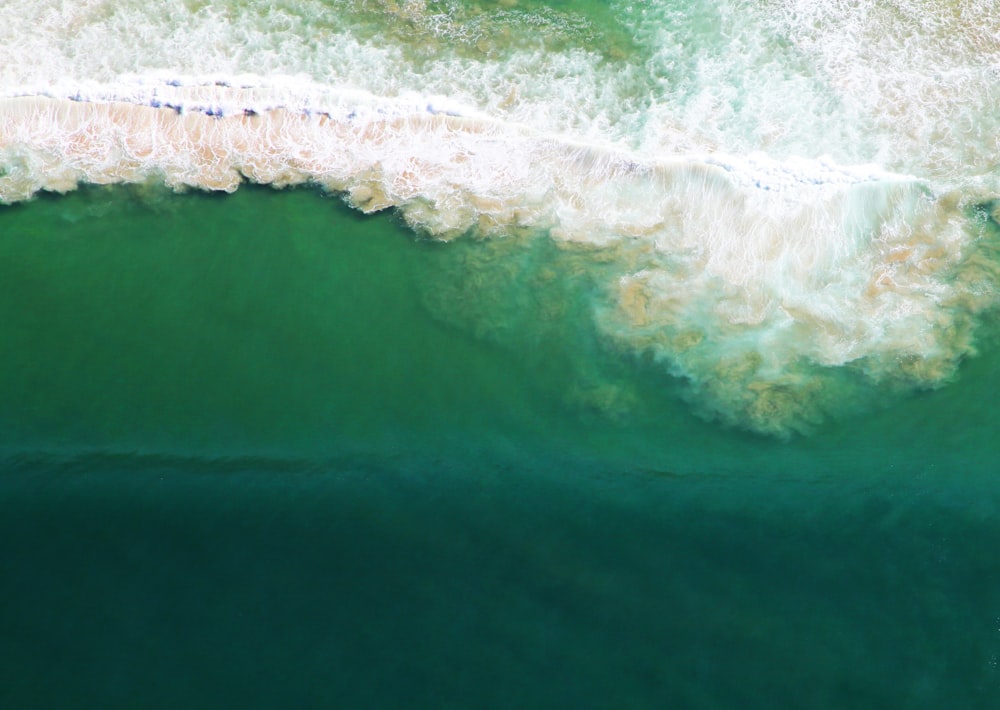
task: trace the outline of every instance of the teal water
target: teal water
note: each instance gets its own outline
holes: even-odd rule
[[[1000,414],[1000,155],[1000,27],[992,0],[767,0],[295,0],[6,0],[0,8],[0,708],[102,707],[993,708],[1000,705]]]
[[[0,700],[4,707],[100,706],[733,707],[991,707],[1000,697],[1000,489],[996,486],[998,353],[988,321],[979,335],[979,356],[964,361],[954,382],[930,391],[877,395],[853,415],[827,423],[812,435],[777,440],[700,419],[685,400],[686,390],[654,361],[620,349],[594,324],[594,307],[607,298],[599,259],[539,234],[439,242],[415,236],[390,215],[362,216],[320,192],[245,188],[230,196],[169,193],[159,188],[89,188],[2,209],[0,217]]]

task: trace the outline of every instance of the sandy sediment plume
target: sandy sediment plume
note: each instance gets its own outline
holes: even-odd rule
[[[311,183],[342,194],[358,208],[370,212],[395,206],[412,226],[442,239],[473,231],[489,236],[520,227],[544,231],[568,249],[601,250],[600,261],[616,265],[616,274],[595,297],[595,320],[609,341],[634,352],[648,352],[688,383],[699,410],[740,426],[778,435],[804,430],[842,406],[845,383],[889,383],[896,388],[931,387],[952,378],[961,359],[974,352],[974,330],[981,313],[994,306],[999,275],[994,245],[960,198],[938,197],[916,179],[813,161],[784,164],[719,156],[659,159],[542,134],[485,117],[454,115],[429,105],[335,104],[327,108],[270,106],[254,90],[199,86],[185,91],[182,101],[144,98],[145,103],[28,96],[0,99],[0,200],[24,200],[40,190],[69,191],[79,184],[160,181],[172,187],[232,191],[245,181],[281,186]]]

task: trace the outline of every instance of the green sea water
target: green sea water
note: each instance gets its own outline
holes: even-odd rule
[[[701,420],[685,400],[685,389],[655,362],[617,348],[593,322],[604,298],[601,262],[540,233],[442,243],[415,235],[390,215],[363,216],[318,191],[245,188],[230,196],[122,187],[89,189],[2,208],[0,221],[0,704],[4,707],[992,707],[1000,698],[1000,489],[996,482],[1000,350],[985,323],[977,357],[965,360],[954,382],[935,390],[873,397],[864,410],[785,441]]]
[[[435,708],[994,708],[1000,706],[1000,328],[999,24],[991,0],[712,0],[79,0],[5,0],[0,14],[0,708],[376,707]]]

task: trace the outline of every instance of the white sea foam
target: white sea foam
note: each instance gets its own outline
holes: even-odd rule
[[[888,13],[876,3],[766,4],[721,0],[713,6],[669,4],[618,8],[636,46],[611,58],[593,45],[598,30],[555,14],[538,15],[536,46],[529,18],[452,9],[443,16],[427,3],[378,4],[389,40],[377,42],[339,16],[362,13],[364,2],[342,14],[320,2],[218,4],[89,0],[71,5],[11,0],[0,13],[0,200],[21,201],[41,190],[67,191],[79,184],[160,180],[177,188],[235,190],[244,180],[280,186],[310,182],[342,194],[366,212],[396,207],[411,226],[446,240],[469,231],[500,236],[517,227],[545,231],[568,248],[596,250],[619,271],[595,305],[595,319],[611,343],[651,354],[689,382],[700,410],[739,425],[778,434],[804,429],[839,407],[843,379],[924,388],[947,381],[974,347],[975,323],[997,301],[997,259],[973,208],[1000,194],[996,66],[1000,66],[1000,23],[960,2],[953,11],[913,0]],[[492,40],[483,27],[505,28],[510,46]]]

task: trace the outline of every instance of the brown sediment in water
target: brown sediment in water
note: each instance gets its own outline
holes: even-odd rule
[[[174,188],[234,191],[244,180],[281,187],[311,182],[343,195],[366,213],[395,207],[411,225],[444,239],[475,230],[487,235],[525,228],[543,230],[617,276],[603,286],[596,322],[608,338],[632,351],[648,351],[689,382],[706,412],[754,430],[779,435],[809,427],[835,405],[829,372],[846,366],[873,382],[893,380],[915,387],[932,386],[951,377],[962,357],[974,352],[972,335],[978,314],[995,305],[1000,269],[989,242],[978,239],[949,195],[934,201],[916,182],[894,181],[823,185],[798,184],[779,194],[735,183],[724,169],[695,160],[644,160],[624,152],[571,142],[486,118],[447,115],[416,107],[408,111],[310,111],[281,107],[222,111],[216,104],[260,106],[261,94],[249,89],[194,87],[187,92],[188,106],[26,97],[0,99],[0,200],[24,200],[40,190],[67,192],[81,183],[161,181]]]

